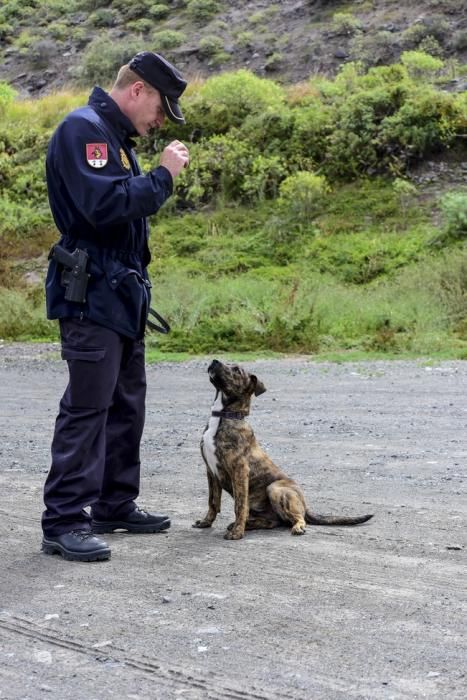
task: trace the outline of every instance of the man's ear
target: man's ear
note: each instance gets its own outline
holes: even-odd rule
[[[254,388],[253,393],[254,393],[256,397],[266,392],[266,388],[260,380],[254,375],[250,375]]]

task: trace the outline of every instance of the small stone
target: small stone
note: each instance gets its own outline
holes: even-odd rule
[[[342,60],[346,59],[348,56],[349,55],[348,52],[341,48],[338,48],[334,53],[334,57]]]
[[[163,596],[162,599],[162,603],[167,604],[172,602],[172,598],[168,596]]]

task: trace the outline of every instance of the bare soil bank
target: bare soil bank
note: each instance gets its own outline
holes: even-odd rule
[[[466,698],[465,584],[467,376],[467,363],[375,362],[342,365],[318,364],[304,358],[246,363],[267,386],[268,392],[255,400],[251,422],[270,455],[302,485],[311,505],[320,512],[352,513],[375,512],[375,519],[357,528],[309,528],[305,537],[294,538],[285,530],[250,533],[240,542],[225,542],[223,532],[233,515],[232,500],[225,494],[223,512],[211,531],[194,530],[190,524],[206,510],[207,485],[198,446],[214,395],[206,374],[208,359],[179,364],[164,363],[148,367],[148,408],[143,450],[142,506],[169,512],[174,523],[167,535],[111,535],[112,560],[93,564],[71,563],[39,553],[42,487],[49,464],[49,447],[59,398],[66,382],[66,372],[54,346],[0,346],[0,482],[1,486],[0,699],[48,698],[82,699],[163,698],[267,700],[286,697],[307,700]]]

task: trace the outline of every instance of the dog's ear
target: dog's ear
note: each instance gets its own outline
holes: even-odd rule
[[[254,387],[253,391],[256,397],[266,392],[266,388],[260,380],[254,375],[250,375]]]

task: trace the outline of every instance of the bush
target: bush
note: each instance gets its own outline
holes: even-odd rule
[[[134,32],[145,34],[152,30],[154,26],[153,20],[146,18],[141,18],[132,20],[127,23],[127,27]]]
[[[153,0],[133,0],[129,3],[128,0],[114,0],[110,3],[109,2],[101,2],[98,0],[99,4],[107,6],[111,4],[114,10],[119,10],[124,18],[128,20],[132,20],[147,16],[150,11],[153,4]]]
[[[242,190],[250,201],[255,202],[261,201],[267,198],[273,198],[277,197],[280,182],[286,173],[286,168],[284,163],[280,157],[276,155],[267,157],[258,154],[253,160],[251,166],[251,172],[246,174],[243,179]]]
[[[281,183],[279,191],[280,194],[278,202],[280,208],[288,217],[301,223],[309,223],[324,209],[330,189],[325,177],[306,171],[302,171],[288,177]]]
[[[8,106],[12,103],[17,93],[7,82],[0,81],[0,117],[3,117],[6,111]]]
[[[395,41],[394,36],[391,32],[385,31],[380,31],[374,34],[366,34],[360,33],[352,40],[350,48],[351,54],[354,60],[363,62],[366,66],[377,65],[384,63],[389,63],[393,57],[395,48],[394,45]]]
[[[143,49],[140,39],[132,38],[125,41],[115,42],[109,35],[107,38],[99,36],[89,44],[84,53],[82,62],[78,77],[79,81],[88,85],[97,83],[105,85],[112,83],[115,79],[118,71],[121,66],[129,62],[134,55]]]
[[[401,58],[401,62],[407,69],[410,76],[416,81],[428,82],[433,80],[436,75],[444,65],[442,60],[421,51],[407,51],[402,53]]]
[[[152,36],[153,43],[154,42],[156,51],[161,50],[169,50],[177,47],[181,45],[185,40],[185,35],[181,32],[174,30],[163,30],[154,33]]]
[[[260,78],[243,69],[236,72],[219,75],[209,79],[200,88],[195,106],[197,114],[194,115],[195,120],[204,133],[222,133],[233,127],[239,127],[247,116],[264,112],[269,108],[276,109],[285,102],[285,94],[282,88],[272,81]]]
[[[441,208],[446,231],[449,236],[456,239],[460,239],[467,238],[467,193],[463,192],[452,192],[445,195],[441,201]]]
[[[112,27],[116,22],[116,13],[112,9],[108,8],[99,8],[89,16],[88,21],[91,24],[96,27]]]
[[[209,20],[219,12],[220,8],[220,3],[216,0],[188,0],[187,4],[188,12],[192,19],[200,23]]]
[[[223,51],[224,46],[224,42],[220,37],[213,35],[209,35],[202,38],[199,44],[199,52],[201,56],[211,57],[220,52]]]
[[[352,35],[361,28],[361,22],[349,12],[338,12],[333,15],[332,27],[334,31],[338,34]]]
[[[7,340],[17,340],[31,338],[49,338],[56,335],[56,327],[45,319],[44,302],[42,296],[36,300],[32,290],[29,294],[0,287],[0,337]]]
[[[149,15],[157,20],[163,19],[168,16],[170,12],[170,8],[167,5],[160,3],[153,5],[149,8]]]

